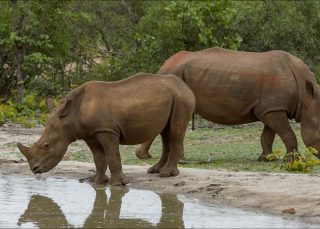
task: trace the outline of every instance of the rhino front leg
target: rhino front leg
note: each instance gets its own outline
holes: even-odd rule
[[[105,158],[105,154],[103,148],[97,141],[87,140],[86,142],[93,154],[93,157],[96,168],[96,174],[88,179],[90,181],[94,183],[103,184],[109,183],[108,182],[109,180],[106,174],[105,175],[107,168],[107,164]]]
[[[127,177],[123,174],[121,161],[119,149],[119,141],[117,137],[112,133],[106,132],[102,132],[97,134],[97,137],[98,141],[101,145],[103,147],[105,159],[108,166],[111,174],[110,185],[125,185],[130,182],[129,181]]]
[[[276,133],[269,127],[266,125],[264,125],[263,131],[261,135],[261,143],[263,151],[258,160],[259,161],[267,161],[267,159],[266,158],[268,154],[272,153],[272,148]]]
[[[287,117],[287,113],[280,111],[276,111],[278,112],[270,112],[268,113],[264,116],[262,121],[263,121],[265,125],[269,126],[271,130],[278,134],[286,146],[287,154],[290,153],[297,152],[297,141],[296,136],[292,128],[291,127]],[[292,161],[294,157],[288,157],[287,161]]]

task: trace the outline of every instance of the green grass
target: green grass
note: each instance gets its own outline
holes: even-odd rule
[[[186,135],[185,144],[185,157],[188,163],[183,165],[178,165],[181,167],[204,168],[211,169],[225,169],[233,171],[249,171],[272,172],[285,172],[285,169],[281,167],[283,161],[263,162],[258,162],[257,160],[262,151],[260,143],[260,137],[263,127],[262,123],[255,123],[246,125],[231,127],[224,127],[209,124],[204,128],[198,128],[193,131],[188,130]],[[150,149],[151,159],[143,160],[138,159],[134,152],[140,146],[120,146],[122,163],[126,165],[153,165],[159,160],[161,153],[161,140],[158,136]],[[83,161],[92,161],[92,156],[89,150],[69,154],[69,159]],[[297,137],[300,150],[304,149],[304,145],[301,139],[299,124],[291,123]],[[280,138],[276,136],[273,149],[279,149],[285,151],[285,147]],[[320,169],[316,167],[312,173],[318,173]]]
[[[93,162],[93,159],[91,151],[90,152],[89,148],[86,150],[82,150],[75,152],[71,152],[67,154],[68,158],[68,160],[71,160],[83,162]]]

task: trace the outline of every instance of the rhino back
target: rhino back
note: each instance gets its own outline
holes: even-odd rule
[[[196,111],[205,118],[211,121],[223,124],[240,124],[247,123],[259,120],[268,112],[273,111],[283,110],[288,113],[288,117],[294,117],[297,108],[299,95],[296,79],[295,77],[303,78],[300,73],[295,76],[292,68],[296,68],[295,57],[288,53],[280,51],[273,51],[262,53],[242,52],[227,50],[219,48],[214,48],[196,52],[186,52],[179,54],[177,59],[173,55],[159,70],[160,73],[172,73],[183,79],[193,92],[196,98]]]
[[[159,134],[165,127],[169,119],[172,107],[174,101],[174,97],[172,89],[168,87],[168,81],[172,81],[169,76],[161,76],[141,73],[133,76],[127,79],[112,83],[98,82],[92,82],[87,84],[79,113],[81,118],[80,122],[84,129],[90,134],[101,131],[109,131],[113,132],[120,137],[120,143],[125,144],[138,144],[150,138]],[[182,84],[184,84],[179,78]],[[170,76],[176,78],[178,77]]]

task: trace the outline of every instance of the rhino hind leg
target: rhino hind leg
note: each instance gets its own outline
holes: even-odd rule
[[[296,152],[297,150],[297,141],[296,136],[288,120],[287,115],[284,111],[276,111],[274,112],[270,112],[265,115],[262,120],[262,122],[266,125],[273,131],[278,134],[285,145],[287,151],[287,155],[289,153]],[[289,156],[291,157],[287,157],[288,162],[289,161],[293,161],[293,157]]]
[[[117,137],[113,133],[105,132],[101,132],[97,134],[97,139],[98,141],[101,145],[103,149],[104,153],[104,158],[106,163],[109,167],[110,173],[111,173],[110,184],[114,186],[125,185],[129,182],[128,178],[123,174],[121,160],[119,149],[119,141]]]
[[[267,157],[271,152],[272,154],[272,147],[275,137],[276,133],[269,127],[270,126],[264,125],[263,131],[261,135],[261,143],[263,151],[258,160],[259,161],[268,161],[267,158]]]
[[[164,131],[161,133],[162,147],[162,153],[160,159],[156,164],[149,168],[147,172],[150,173],[159,173],[161,168],[165,165],[168,159],[169,153],[170,148],[169,147],[170,141],[168,127],[166,127]]]
[[[183,138],[181,139],[176,139],[171,137],[168,146],[169,149],[167,155],[167,159],[164,164],[164,165],[160,167],[159,171],[159,175],[160,177],[177,176],[179,173],[177,166],[179,159],[182,157],[183,153]]]
[[[163,139],[168,139],[166,142],[168,145],[169,150],[168,151],[167,158],[166,162],[162,168],[160,168],[159,173],[160,177],[177,176],[179,172],[177,165],[179,161],[184,155],[184,151],[183,142],[189,121],[192,115],[193,109],[193,104],[182,101],[181,103],[177,102],[173,108],[170,120],[168,126],[168,131],[162,134]]]
[[[162,150],[162,154],[160,160],[155,165],[148,169],[148,173],[159,173],[159,176],[162,177],[176,176],[179,174],[179,170],[177,168],[177,163],[180,158],[179,156],[183,150],[183,145],[182,141],[175,142],[172,138],[171,140],[169,128],[165,128],[167,129],[162,133],[161,134],[163,147]]]
[[[140,159],[148,159],[152,157],[149,152],[149,150],[154,140],[154,138],[150,140],[140,145],[140,146],[135,152],[136,156]]]
[[[87,181],[99,184],[105,184],[109,182],[109,179],[106,174],[107,166],[106,160],[105,159],[103,147],[96,141],[90,140],[92,141],[87,140],[86,142],[90,149],[93,154],[93,157],[96,168],[96,174],[90,177],[81,179],[80,181],[83,182],[83,181]]]

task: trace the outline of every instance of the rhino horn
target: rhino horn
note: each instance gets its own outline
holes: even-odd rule
[[[17,143],[17,145],[21,153],[29,160],[31,155],[30,153],[30,149],[32,148],[22,145],[21,143]]]

